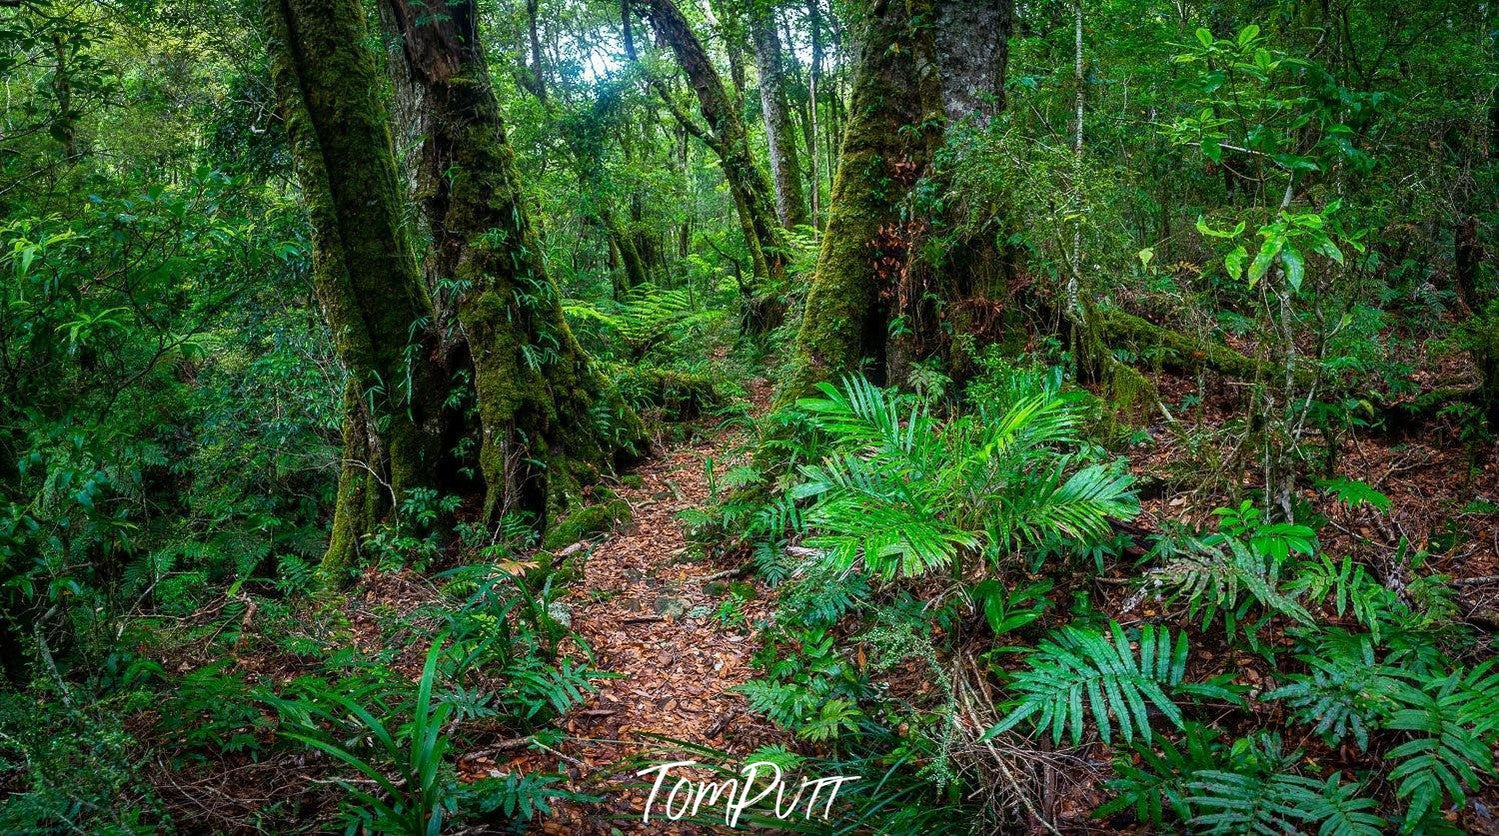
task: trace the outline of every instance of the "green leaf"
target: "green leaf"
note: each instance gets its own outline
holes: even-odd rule
[[[1280,235],[1274,234],[1269,237],[1261,247],[1249,269],[1249,278],[1251,287],[1258,283],[1269,270],[1275,259],[1284,245],[1285,241]]]
[[[1293,292],[1299,292],[1303,283],[1304,273],[1304,261],[1299,251],[1292,247],[1286,246],[1279,255],[1286,274],[1287,282]]]
[[[1247,250],[1243,245],[1239,245],[1226,255],[1224,261],[1225,267],[1230,277],[1237,280],[1242,278],[1244,266],[1244,262],[1247,257]]]
[[[1222,152],[1221,145],[1218,139],[1214,138],[1204,138],[1201,143],[1201,149],[1206,156],[1216,164],[1222,162]]]

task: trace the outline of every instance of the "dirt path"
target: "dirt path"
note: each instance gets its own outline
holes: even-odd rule
[[[732,689],[753,676],[749,661],[759,644],[752,625],[770,613],[764,586],[726,576],[726,567],[696,554],[687,544],[678,512],[709,504],[709,488],[705,465],[710,459],[718,475],[728,469],[736,436],[705,427],[705,438],[662,450],[635,471],[640,480],[618,491],[633,510],[630,524],[592,546],[582,577],[569,596],[574,626],[596,653],[596,666],[622,676],[600,682],[599,693],[568,717],[565,725],[572,737],[562,751],[576,787],[606,797],[597,805],[563,810],[544,827],[547,832],[609,833],[611,828],[629,831],[640,819],[646,793],[622,785],[637,781],[632,755],[649,763],[700,758],[650,736],[658,735],[741,755],[780,737],[771,725],[749,713],[745,699]],[[740,597],[739,618],[719,616],[723,602]],[[748,600],[733,594],[754,591]]]

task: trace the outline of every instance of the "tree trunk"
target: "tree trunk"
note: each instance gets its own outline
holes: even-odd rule
[[[892,340],[887,353],[891,380],[903,381],[915,362],[941,355],[951,376],[962,378],[976,370],[976,359],[967,346],[1004,339],[1010,307],[1005,301],[1010,264],[992,226],[984,226],[956,239],[951,232],[960,220],[942,211],[929,214],[908,249],[908,263],[894,297],[898,306],[891,312],[907,326]],[[946,119],[940,134],[951,147],[967,134],[982,131],[1002,108],[1011,15],[1011,0],[935,0],[927,5],[935,22],[932,28],[932,61],[936,70],[940,114]],[[926,173],[927,188],[940,195],[949,188],[951,171],[936,170]],[[972,335],[976,340],[953,341],[953,334]],[[938,236],[944,238],[939,247],[928,246]]]
[[[618,225],[618,221],[611,209],[606,205],[600,209],[600,219],[610,236],[611,241],[619,255],[623,276],[620,290],[627,291],[648,283],[649,275],[633,237]],[[622,294],[617,293],[615,298],[621,298]]]
[[[808,22],[811,40],[811,62],[808,87],[808,131],[807,144],[810,172],[811,194],[811,212],[814,225],[822,226],[821,198],[821,179],[819,161],[820,150],[818,142],[819,135],[818,108],[822,66],[822,43],[821,0],[808,0]]]
[[[545,76],[545,66],[539,33],[538,14],[539,0],[527,0],[529,46],[531,54],[530,72],[533,93],[541,102],[546,102],[548,97]]]
[[[1454,280],[1462,300],[1471,313],[1468,323],[1473,358],[1481,378],[1477,398],[1491,429],[1499,430],[1499,297],[1486,299],[1479,286],[1481,267],[1489,256],[1480,239],[1478,218],[1474,215],[1464,215],[1454,231]]]
[[[456,281],[461,289],[457,311],[472,362],[480,425],[479,470],[485,484],[484,517],[520,510],[534,514],[543,528],[550,513],[566,506],[581,478],[591,478],[615,450],[608,429],[596,426],[596,406],[605,406],[630,442],[640,437],[639,422],[598,376],[562,317],[560,293],[548,274],[522,192],[477,31],[475,0],[386,0],[413,83],[424,92],[425,137],[420,160],[421,205],[434,237],[430,260],[436,273]]]
[[[932,117],[940,95],[932,71],[930,26],[919,25],[930,4],[906,0],[876,0],[866,18],[852,95],[852,117],[846,129],[825,232],[798,339],[797,372],[782,397],[796,397],[809,391],[814,384],[858,370],[866,359],[873,363],[866,371],[873,380],[883,383],[890,308],[917,228],[901,211],[908,192],[926,168],[941,136]]]
[[[951,122],[976,119],[985,122],[1003,110],[1009,34],[1011,28],[1012,0],[936,0],[935,47],[937,51],[944,113]]]
[[[312,222],[314,287],[347,375],[343,459],[330,543],[322,565],[325,579],[335,581],[357,556],[360,539],[413,488],[433,486],[442,449],[440,428],[445,381],[430,357],[437,349],[432,308],[402,222],[402,204],[387,114],[359,0],[266,0],[264,11],[274,80],[303,199]]]
[[[755,261],[756,279],[761,281],[783,277],[785,268],[786,246],[772,207],[771,189],[765,174],[755,162],[750,150],[744,125],[711,60],[679,9],[672,0],[639,0],[659,42],[674,53],[698,99],[700,111],[708,127],[709,135],[703,137],[718,156],[733,197],[747,244]]]
[[[772,180],[775,190],[777,215],[783,226],[790,228],[807,224],[808,220],[802,189],[802,178],[797,151],[796,139],[789,115],[784,85],[784,65],[780,41],[773,14],[764,8],[753,13],[751,26],[758,72],[762,110],[768,141]]]
[[[910,209],[911,187],[928,172],[935,151],[951,127],[963,123],[982,124],[1001,108],[1010,16],[1010,0],[884,0],[874,4],[865,22],[850,109],[822,247],[798,340],[798,371],[787,394],[796,396],[815,383],[857,370],[865,359],[873,362],[866,372],[877,382],[898,376],[913,361],[936,351],[948,336],[937,320],[936,297],[958,304],[990,291],[1004,265],[990,234],[946,249],[950,256],[941,264],[930,263],[924,253],[930,226]],[[890,337],[890,323],[897,317],[908,326],[906,336]],[[959,320],[959,331],[972,326]]]

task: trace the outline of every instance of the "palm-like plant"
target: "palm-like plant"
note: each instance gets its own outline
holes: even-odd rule
[[[369,790],[354,782],[341,780],[353,801],[348,810],[352,824],[373,832],[436,834],[441,832],[444,819],[455,811],[459,795],[444,763],[449,741],[444,729],[452,715],[453,705],[446,702],[433,703],[433,693],[444,636],[437,638],[429,649],[408,722],[397,726],[390,723],[393,708],[375,695],[365,704],[329,689],[315,689],[314,698],[298,700],[274,698],[269,700],[290,727],[281,734],[320,751],[356,771]]]
[[[849,566],[861,559],[870,570],[885,577],[918,575],[955,563],[964,553],[985,552],[995,557],[1058,537],[1087,541],[1106,537],[1110,520],[1131,518],[1139,509],[1128,475],[1082,457],[1077,432],[1081,418],[1080,402],[1050,385],[1002,403],[981,404],[971,413],[944,420],[921,398],[882,389],[861,378],[849,377],[840,388],[821,384],[822,397],[801,400],[797,406],[829,437],[832,451],[817,464],[802,466],[792,497],[812,501],[803,518],[813,546],[826,549],[838,565]]]

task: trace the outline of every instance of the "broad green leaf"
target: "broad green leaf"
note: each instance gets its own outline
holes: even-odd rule
[[[1294,292],[1299,292],[1303,282],[1304,272],[1304,261],[1299,251],[1292,247],[1288,246],[1282,250],[1280,257],[1286,272],[1287,283]]]
[[[1247,250],[1243,245],[1239,245],[1225,256],[1224,263],[1229,276],[1236,280],[1241,279],[1243,272],[1244,262],[1247,257]]]

